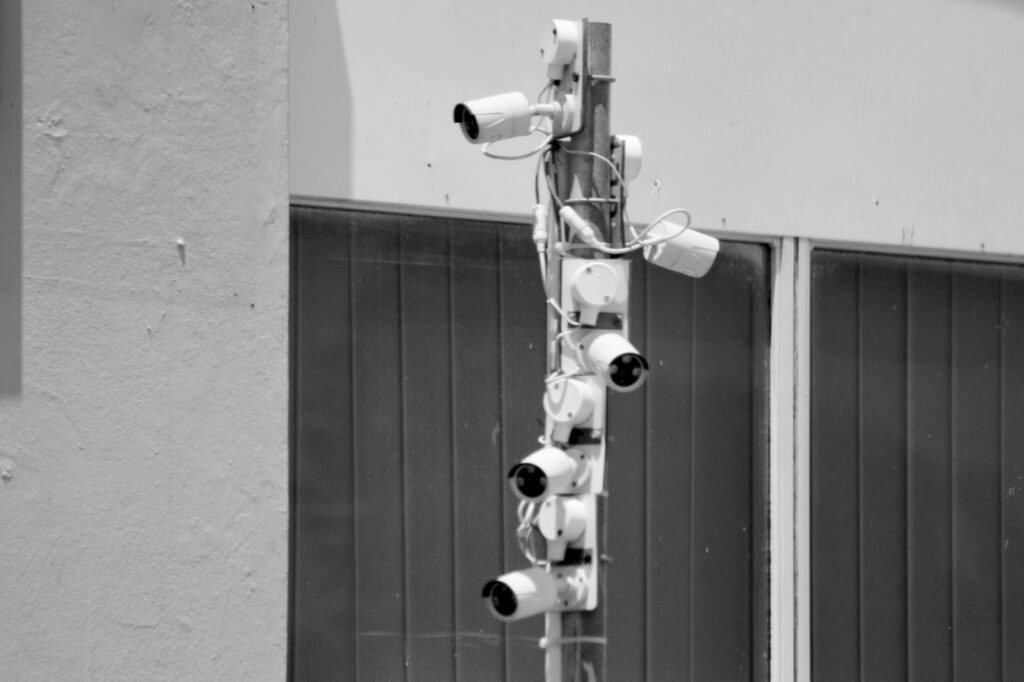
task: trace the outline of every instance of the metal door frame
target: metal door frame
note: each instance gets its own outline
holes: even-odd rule
[[[897,256],[1024,265],[1024,256],[905,246],[901,247],[793,237],[776,239],[772,298],[770,427],[771,431],[771,462],[769,490],[771,561],[771,680],[809,682],[811,666],[810,577],[810,458],[810,444],[811,258],[815,248]]]

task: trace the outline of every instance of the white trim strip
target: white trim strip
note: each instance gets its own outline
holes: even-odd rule
[[[532,225],[532,217],[526,213],[517,214],[465,209],[433,207],[427,206],[333,198],[301,195],[291,195],[289,205],[319,208],[330,208],[351,211],[371,212],[409,216],[441,218],[448,218]]]
[[[423,217],[458,219],[519,224],[533,226],[533,216],[527,213],[508,213],[469,209],[406,204],[302,195],[291,195],[289,199],[291,206],[322,208]],[[693,229],[706,233],[722,241],[739,241],[773,245],[778,244],[779,238],[761,234],[722,230],[694,225]]]
[[[887,245],[868,243],[859,243],[850,241],[812,239],[800,239],[809,245],[809,249],[824,249],[890,255],[897,255],[905,257],[938,258],[965,261],[995,262],[1024,264],[1024,255],[1003,253],[922,247],[910,245]]]
[[[796,331],[794,323],[796,299],[796,239],[783,238],[773,253],[770,402],[771,424],[769,489],[771,558],[770,562],[771,594],[770,680],[796,680],[796,590],[795,571],[796,549],[794,528],[795,514],[795,475],[794,443],[795,387],[793,380],[796,360],[794,335]]]
[[[811,242],[803,239],[797,241],[796,255],[795,318],[795,422],[794,429],[795,487],[795,505],[794,528],[795,532],[796,590],[796,675],[790,679],[800,682],[809,682],[811,678],[811,606],[810,555],[811,549],[810,526],[811,516],[810,501],[810,372],[811,318],[810,313],[811,291]]]

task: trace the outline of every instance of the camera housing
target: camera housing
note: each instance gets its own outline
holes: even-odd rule
[[[547,66],[549,80],[559,80],[563,77],[565,68],[571,65],[576,57],[579,47],[581,27],[575,21],[555,19],[545,29],[541,38],[540,45],[542,60]]]
[[[562,137],[578,130],[577,120],[580,114],[575,94],[557,91],[551,101],[531,104],[522,92],[509,92],[455,104],[453,112],[453,121],[458,124],[466,140],[474,144],[486,144],[502,140],[529,135],[533,131],[532,120],[534,116],[545,116],[551,120],[551,137]]]
[[[543,399],[544,410],[548,418],[547,425],[548,436],[555,442],[567,444],[572,436],[572,429],[585,428],[599,433],[604,422],[604,404],[602,387],[591,377],[567,377],[548,383]]]
[[[636,180],[640,173],[643,153],[642,142],[638,136],[614,134],[612,138],[612,150],[616,165],[625,181],[630,182]]]
[[[614,391],[624,393],[638,389],[646,380],[649,370],[649,363],[621,332],[602,329],[589,329],[575,332],[569,335],[575,345],[577,360],[582,367],[600,377],[608,388]]]
[[[703,277],[711,269],[719,250],[719,241],[710,235],[666,221],[660,221],[648,231],[647,240],[664,240],[659,243],[646,246],[643,251],[645,259],[652,264],[695,278]]]
[[[593,524],[596,517],[595,499],[593,495],[574,496],[568,495],[557,495],[547,498],[541,506],[534,524],[547,541],[547,561],[557,563],[565,559],[567,549],[571,546],[582,550],[588,539],[585,534],[594,535]]]
[[[622,259],[591,259],[563,258],[562,263],[562,306],[566,313],[575,317],[579,324],[585,326],[597,326],[601,315],[626,315],[628,303],[629,273],[629,262]]]
[[[525,501],[534,502],[541,501],[551,495],[574,491],[586,480],[588,459],[585,454],[576,450],[566,451],[554,446],[546,446],[534,452],[512,467],[508,473],[509,485],[516,496]]]
[[[509,622],[546,612],[554,609],[558,603],[558,587],[556,579],[543,568],[533,567],[528,569],[510,572],[488,581],[483,588],[482,595],[487,601],[488,607],[492,615],[502,621]]]
[[[540,49],[549,84],[553,89],[554,100],[562,105],[561,117],[552,124],[552,134],[555,138],[576,134],[582,129],[583,89],[581,85],[583,77],[582,68],[581,48],[587,20],[579,21],[554,19],[541,36]]]
[[[467,140],[476,145],[529,134],[531,121],[534,111],[525,95],[520,92],[508,92],[501,94],[463,102],[456,105],[453,112],[454,122],[458,124]]]
[[[596,572],[591,564],[584,566],[552,567],[550,572],[538,567],[509,572],[487,582],[483,589],[482,594],[492,615],[501,621],[510,622],[545,613],[596,608]]]

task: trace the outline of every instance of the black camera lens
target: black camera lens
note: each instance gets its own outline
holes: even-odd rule
[[[478,139],[480,132],[477,118],[465,104],[461,103],[455,106],[453,113],[453,120],[462,127],[465,134],[470,140],[474,141]]]
[[[498,581],[491,581],[485,586],[483,596],[489,598],[494,609],[498,614],[504,617],[509,617],[514,614],[518,606],[517,598],[514,591],[505,583]]]
[[[527,463],[522,463],[513,468],[510,474],[516,488],[523,496],[529,499],[533,499],[539,497],[545,493],[548,485],[548,479],[544,471],[535,465]]]
[[[625,353],[617,358],[609,367],[609,377],[614,384],[623,388],[632,386],[638,382],[643,376],[644,372],[647,368],[646,362],[641,356],[631,353]]]
[[[461,123],[468,137],[473,140],[479,139],[479,126],[476,117],[470,112],[468,108],[464,108]]]

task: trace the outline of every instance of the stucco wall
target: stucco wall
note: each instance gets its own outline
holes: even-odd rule
[[[20,388],[0,395],[0,678],[23,680],[99,679],[147,680],[282,679],[285,673],[287,612],[287,16],[285,0],[226,3],[194,0],[75,3],[37,0],[23,3],[22,218],[20,226],[23,327]]]
[[[1024,57],[1024,4],[1013,0],[862,0],[858,2],[752,2],[748,0],[632,3],[572,0],[491,5],[438,0],[413,3],[312,0],[292,5],[292,193],[344,198],[527,213],[532,202],[532,162],[492,162],[464,141],[451,120],[451,107],[458,101],[517,89],[533,97],[544,84],[538,49],[541,34],[550,18],[588,18],[613,25],[612,131],[639,135],[644,143],[644,170],[633,188],[633,218],[648,219],[673,205],[690,207],[697,225],[723,230],[977,251],[1024,253],[1020,216],[1024,214],[1024,89],[1017,86]]]

